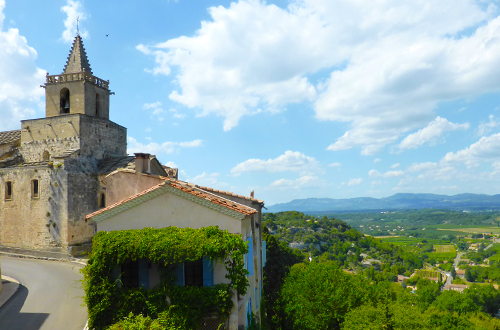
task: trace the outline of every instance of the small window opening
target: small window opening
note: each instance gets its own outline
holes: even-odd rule
[[[128,261],[121,265],[121,279],[122,287],[125,288],[135,288],[139,287],[139,267],[137,259],[136,261]]]
[[[70,113],[70,93],[68,89],[67,88],[63,88],[60,93],[60,113],[62,114],[66,114]]]
[[[100,193],[99,200],[99,207],[102,208],[106,207],[106,200],[105,200],[106,198],[105,193]]]
[[[99,95],[97,92],[96,95],[95,105],[96,109],[96,117],[99,117],[100,113],[100,104]]]
[[[31,186],[32,198],[39,198],[39,180],[36,179],[31,181],[32,185]]]
[[[203,285],[203,259],[199,259],[195,261],[186,261],[184,265],[185,269],[184,268],[185,276],[185,285],[188,286],[195,286],[202,287]]]
[[[11,200],[12,198],[12,183],[11,181],[7,181],[5,185],[5,199],[7,200]]]

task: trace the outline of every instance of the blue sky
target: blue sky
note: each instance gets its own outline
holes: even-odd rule
[[[0,131],[20,129],[19,120],[44,117],[44,90],[40,87],[46,74],[61,74],[76,32],[76,18],[80,16],[80,30],[93,72],[101,79],[110,80],[111,96],[111,120],[128,128],[128,148],[130,153],[140,151],[155,154],[162,163],[179,168],[181,180],[246,195],[255,189],[255,196],[270,205],[299,198],[316,197],[345,198],[367,196],[380,198],[400,192],[451,194],[468,193],[500,194],[500,1],[473,0],[359,0],[221,1],[151,0],[147,2],[131,1],[72,1],[0,0]]]

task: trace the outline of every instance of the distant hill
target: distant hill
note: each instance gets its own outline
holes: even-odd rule
[[[279,212],[288,211],[311,212],[340,211],[392,210],[413,209],[439,209],[462,210],[500,210],[500,195],[470,194],[460,194],[452,196],[429,194],[398,193],[394,195],[380,199],[364,197],[345,199],[315,198],[299,199],[286,203],[277,204],[267,207],[267,212]]]

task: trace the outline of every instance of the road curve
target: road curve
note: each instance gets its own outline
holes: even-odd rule
[[[81,283],[82,276],[79,271],[83,267],[74,263],[29,259],[13,258],[2,256],[0,260],[1,264],[2,274],[12,277],[20,281],[20,286],[16,293],[0,310],[0,329],[11,330],[82,330],[87,320],[87,313],[86,308],[83,304],[83,290]]]

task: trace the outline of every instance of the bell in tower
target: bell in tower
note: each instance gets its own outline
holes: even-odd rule
[[[109,119],[109,95],[112,94],[109,89],[109,81],[105,81],[93,75],[81,37],[77,35],[74,41],[62,74],[56,75],[49,75],[47,72],[46,82],[44,86],[46,90],[46,117],[52,117],[70,114],[84,114],[90,116]]]

